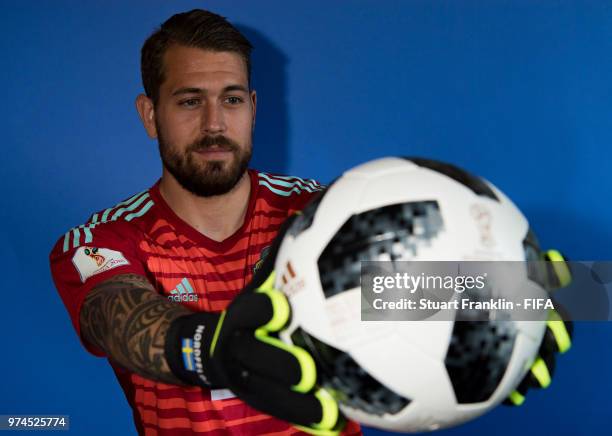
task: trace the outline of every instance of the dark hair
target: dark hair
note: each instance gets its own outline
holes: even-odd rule
[[[250,57],[252,45],[243,35],[222,16],[200,9],[195,9],[188,12],[175,14],[162,24],[145,42],[141,50],[141,74],[146,95],[156,104],[159,98],[159,91],[161,84],[165,81],[163,58],[168,48],[174,44],[220,52],[235,52],[245,61],[249,84],[251,74]]]

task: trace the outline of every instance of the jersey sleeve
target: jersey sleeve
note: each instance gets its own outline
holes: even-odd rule
[[[73,325],[78,335],[82,340],[79,320],[81,307],[88,293],[98,284],[116,275],[129,273],[142,275],[146,275],[142,261],[139,257],[134,230],[122,223],[106,223],[96,226],[86,225],[77,227],[69,231],[57,241],[50,254],[50,264],[52,276],[56,287],[70,316]],[[86,348],[95,355],[104,356],[103,352],[84,343]]]

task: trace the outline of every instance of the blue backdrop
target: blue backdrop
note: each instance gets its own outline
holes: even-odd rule
[[[106,361],[89,356],[79,345],[50,277],[47,255],[54,241],[70,227],[83,222],[89,215],[151,185],[161,173],[156,143],[147,138],[134,110],[134,98],[141,90],[138,52],[146,36],[172,13],[202,6],[229,17],[254,41],[254,81],[259,100],[254,162],[261,169],[318,178],[325,183],[356,163],[386,155],[419,155],[452,161],[492,180],[524,210],[544,245],[561,248],[574,259],[610,259],[612,181],[609,176],[612,154],[612,9],[611,1],[424,1],[174,1],[3,1],[0,7],[1,93],[0,105],[3,139],[1,225],[4,304],[0,321],[2,340],[0,414],[70,414],[73,434],[131,434],[133,427],[129,407]],[[438,433],[446,435],[609,434],[612,351],[610,345],[612,327],[607,323],[580,323],[576,329],[575,348],[559,362],[555,379],[549,390],[530,394],[524,408],[502,408],[467,425]]]

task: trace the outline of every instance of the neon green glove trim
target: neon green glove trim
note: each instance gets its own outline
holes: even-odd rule
[[[299,363],[301,371],[301,379],[296,385],[292,386],[292,389],[297,392],[304,393],[309,391],[315,386],[317,374],[315,363],[311,355],[303,349],[299,347],[287,344],[276,338],[270,337],[265,329],[260,328],[255,331],[255,336],[257,339],[270,345],[281,349],[293,355]]]
[[[272,306],[272,318],[264,325],[259,328],[272,332],[280,331],[288,322],[290,317],[290,305],[285,295],[281,292],[273,288],[275,272],[272,272],[264,284],[255,292],[266,294],[270,299]]]
[[[339,414],[338,404],[331,394],[324,389],[318,389],[315,393],[315,397],[320,401],[322,409],[322,418],[320,422],[312,425],[312,427],[296,426],[295,427],[307,433],[317,436],[336,436],[340,434],[341,429],[335,428],[338,422]]]
[[[544,361],[540,356],[535,361],[531,368],[531,372],[535,377],[538,381],[541,387],[545,388],[549,386],[551,382],[551,377],[548,369]]]
[[[552,332],[558,347],[560,353],[564,353],[571,348],[571,339],[564,322],[561,318],[557,311],[551,310],[549,314],[549,318],[547,321],[547,326]]]
[[[223,324],[225,316],[226,316],[226,311],[223,311],[221,314],[217,324],[213,338],[211,343],[210,352],[210,356],[213,356],[214,352],[218,339],[222,324]]]
[[[292,425],[296,428],[303,432],[311,434],[317,436],[337,436],[340,434],[340,430],[325,430],[313,429],[313,428],[296,425]]]
[[[552,260],[552,265],[561,287],[565,287],[571,283],[572,279],[571,273],[567,264],[564,258],[559,251],[555,250],[547,250],[546,255],[551,262]]]
[[[272,271],[270,275],[268,276],[264,282],[257,290],[257,292],[263,291],[274,290],[275,272],[276,271]]]
[[[313,426],[318,429],[331,429],[335,427],[338,420],[339,414],[338,405],[335,399],[324,389],[319,388],[315,393],[315,397],[320,401],[322,409],[322,417],[321,421]]]
[[[523,396],[520,392],[516,391],[514,391],[509,395],[508,399],[516,406],[519,406],[523,404],[525,400],[525,396]]]

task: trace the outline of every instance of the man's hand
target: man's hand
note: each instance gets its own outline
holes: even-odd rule
[[[530,388],[545,388],[549,386],[551,382],[555,367],[555,359],[557,353],[565,353],[571,346],[571,342],[573,331],[572,321],[564,321],[556,310],[549,311],[549,318],[547,322],[547,330],[539,350],[538,355],[531,367],[529,371],[519,385],[510,395],[503,404],[519,406],[525,401],[525,395]]]
[[[273,265],[282,236],[277,238],[276,242],[248,287],[236,297],[224,312],[217,314],[201,312],[178,318],[170,326],[166,339],[166,358],[173,373],[185,383],[215,388],[227,388],[248,404],[261,411],[297,425],[300,429],[314,434],[325,435],[337,434],[344,424],[344,419],[339,412],[337,403],[328,392],[316,386],[317,372],[315,362],[307,351],[299,347],[285,343],[279,339],[277,333],[288,325],[290,317],[290,305],[284,294],[273,288],[274,280]]]
[[[547,322],[547,328],[537,356],[529,371],[518,386],[505,401],[504,404],[518,406],[524,402],[527,391],[531,388],[545,388],[550,385],[555,367],[555,358],[557,353],[563,354],[570,349],[573,333],[573,322],[566,316],[562,316],[558,310],[550,310]],[[544,255],[544,260],[550,262],[549,269],[554,276],[553,281],[557,287],[566,287],[571,281],[571,274],[563,256],[557,250],[548,250]]]

